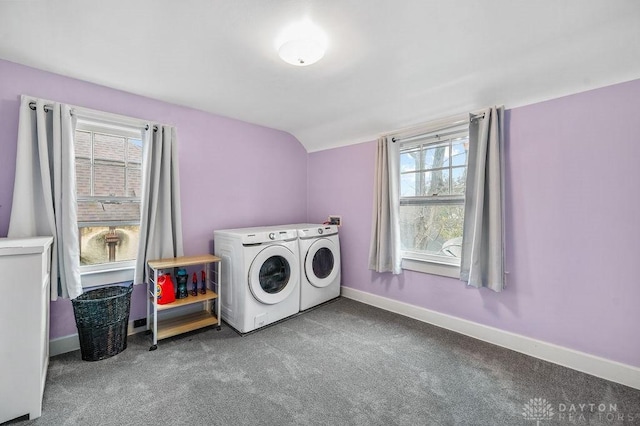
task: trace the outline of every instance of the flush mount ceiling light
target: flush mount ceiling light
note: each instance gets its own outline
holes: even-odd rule
[[[307,19],[300,22],[295,23],[285,28],[276,40],[276,48],[282,60],[290,64],[297,66],[308,66],[320,60],[324,55],[327,45],[327,38],[323,31]]]

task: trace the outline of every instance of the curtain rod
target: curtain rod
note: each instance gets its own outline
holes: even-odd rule
[[[44,103],[43,108],[45,112],[48,112],[52,111],[53,105],[45,104]],[[29,107],[30,109],[35,111],[36,109],[36,102],[32,101],[30,102],[29,103]],[[153,128],[154,132],[158,132],[158,126],[154,125]],[[75,115],[75,110],[71,108],[70,114],[71,112],[71,115]],[[149,126],[147,123],[144,128],[145,130],[149,130]]]
[[[470,113],[471,119],[459,120],[443,127],[438,127],[437,130],[431,131],[432,132],[427,131],[420,134],[409,136],[410,137],[400,138],[392,137],[392,143],[399,142],[408,141],[420,138],[427,134],[434,134],[434,136],[439,136],[436,132],[449,129],[460,126],[466,122],[484,119],[486,113],[482,112],[483,113]],[[443,136],[455,133],[449,132],[439,135]]]
[[[415,140],[434,138],[438,139],[440,138],[457,134],[461,134],[461,129],[451,131],[439,133],[428,133],[422,134],[400,139],[392,138],[392,142],[409,142]],[[460,127],[459,126],[452,126],[446,128]],[[440,130],[446,129],[445,127]],[[428,134],[430,136],[424,136]]]

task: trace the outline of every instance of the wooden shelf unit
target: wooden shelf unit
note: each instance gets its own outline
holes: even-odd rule
[[[218,294],[208,289],[205,295],[199,293],[195,296],[189,295],[189,297],[181,299],[177,299],[173,302],[169,304],[164,305],[160,304],[157,306],[158,311],[161,311],[175,308],[179,306],[184,306],[196,303],[199,303],[218,298]],[[150,295],[150,301],[153,301],[153,299]]]
[[[163,339],[208,326],[217,326],[218,331],[221,327],[220,318],[220,277],[221,259],[215,255],[209,255],[187,256],[149,261],[150,277],[148,285],[149,301],[147,305],[147,329],[153,334],[153,342],[150,350],[157,350],[157,341]],[[206,293],[193,296],[189,294],[187,298],[177,299],[170,304],[157,304],[157,297],[156,284],[160,275],[166,270],[172,270],[177,268],[198,265],[204,265]],[[158,320],[158,311],[166,311],[199,303],[204,307],[201,311]],[[212,312],[212,305],[215,300],[216,312]],[[215,279],[211,278],[212,268],[215,272]]]
[[[158,322],[158,330],[157,339],[160,340],[187,332],[201,328],[218,324],[218,320],[216,316],[206,311],[202,311],[189,314],[179,317],[166,319]]]

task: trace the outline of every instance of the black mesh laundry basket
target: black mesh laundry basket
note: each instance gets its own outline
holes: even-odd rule
[[[75,318],[79,336],[82,359],[88,361],[98,361],[116,355],[127,348],[127,334],[130,309],[130,302],[133,285],[128,286],[112,286],[89,291],[72,300]]]

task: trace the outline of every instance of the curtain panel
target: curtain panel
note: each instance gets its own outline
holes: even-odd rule
[[[465,199],[465,208],[461,262],[461,280],[474,287],[485,287],[497,292],[503,291],[505,284],[504,257],[504,181],[503,177],[504,165],[503,147],[504,143],[504,107],[491,107],[484,112],[484,118],[470,120],[468,166]]]
[[[183,243],[178,163],[177,144],[177,130],[171,126],[155,125],[148,128],[144,135],[143,160],[143,167],[140,234],[140,240],[134,278],[136,284],[148,282],[148,272],[145,264],[150,260],[183,256]]]
[[[379,272],[391,272],[395,274],[401,274],[401,249],[399,215],[399,144],[386,137],[380,137],[377,142],[377,148],[374,189],[374,199],[369,259],[369,269]]]
[[[8,237],[13,238],[44,236],[53,236],[54,240],[52,249],[51,270],[52,281],[50,298],[55,301],[59,297],[74,299],[82,294],[79,259],[79,246],[77,218],[74,136],[76,121],[71,114],[71,106],[29,97],[22,95],[20,109],[16,161],[16,171]],[[35,105],[35,110],[31,109],[30,104]]]

